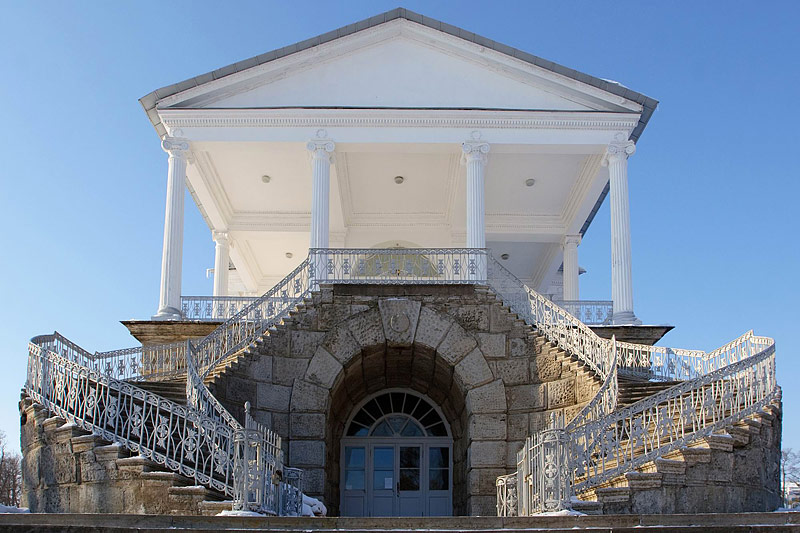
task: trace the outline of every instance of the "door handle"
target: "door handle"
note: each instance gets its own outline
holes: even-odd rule
[[[399,485],[399,481],[397,481],[396,484],[396,494],[398,498],[399,496],[399,490],[400,492]]]

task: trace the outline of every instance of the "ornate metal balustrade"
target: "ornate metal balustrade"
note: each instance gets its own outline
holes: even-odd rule
[[[276,514],[297,514],[297,499],[302,497],[297,482],[275,482],[275,472],[281,469],[280,438],[262,426],[247,429],[221,421],[220,410],[225,411],[219,403],[205,404],[200,410],[176,404],[130,383],[110,376],[102,365],[95,369],[97,357],[58,334],[35,337],[29,345],[29,356],[25,390],[29,397],[53,413],[109,441],[120,442],[132,451],[201,484],[234,497],[234,506]],[[260,450],[260,456],[248,457],[251,468],[263,473],[262,478],[269,479],[269,485],[257,495],[259,500],[240,501],[251,478],[242,476],[242,469],[235,470],[238,447]],[[186,357],[189,380],[197,379],[192,360]],[[215,409],[214,417],[206,415]]]
[[[459,284],[484,282],[488,251],[484,249],[456,248],[439,248],[417,249],[392,248],[388,249],[310,249],[309,256],[317,283],[394,284]]]
[[[498,477],[496,481],[497,491],[497,510],[498,516],[517,516],[518,499],[517,484],[517,472]]]
[[[256,300],[258,297],[216,296],[181,296],[181,310],[184,318],[188,320],[211,321],[224,321],[234,316]],[[274,303],[280,303],[280,297],[278,297]]]
[[[556,300],[557,305],[565,310],[585,324],[590,325],[608,325],[612,323],[613,305],[613,301],[589,300],[580,300],[562,301]]]
[[[572,496],[635,469],[656,458],[723,429],[757,412],[781,396],[775,374],[775,348],[772,339],[754,336],[751,332],[734,342],[741,359],[704,375],[684,382],[609,415],[585,421],[576,419],[564,429],[552,428],[529,437],[519,455],[518,476],[521,471],[518,514],[531,514],[568,508]]]

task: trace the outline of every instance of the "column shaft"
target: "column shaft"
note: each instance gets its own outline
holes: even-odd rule
[[[466,167],[466,199],[467,203],[466,216],[466,248],[485,248],[486,244],[485,231],[485,204],[484,200],[485,192],[485,170],[489,148],[488,143],[466,142],[462,144]]]
[[[216,244],[215,250],[213,297],[222,297],[228,295],[228,279],[230,256],[230,247],[227,233],[221,232],[214,232],[213,237]]]
[[[629,200],[627,168],[627,158],[636,151],[633,142],[621,140],[608,146],[607,162],[609,167],[610,189],[611,233],[612,257],[612,281],[613,323],[618,324],[633,324],[640,323],[634,314],[632,279]]]
[[[154,318],[161,319],[178,319],[182,318],[181,307],[181,290],[184,202],[184,190],[186,175],[188,142],[184,140],[166,137],[162,142],[162,147],[169,155],[164,233],[159,304],[158,311]]]
[[[312,195],[311,218],[310,248],[329,248],[329,215],[330,193],[330,175],[331,157],[336,145],[330,140],[313,140],[308,143],[307,147],[311,153],[312,165]]]
[[[581,235],[565,235],[563,242],[563,301],[575,301],[579,300],[579,277],[578,246],[581,239]]]

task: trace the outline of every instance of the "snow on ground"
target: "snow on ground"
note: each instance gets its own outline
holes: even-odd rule
[[[257,517],[263,517],[266,515],[251,511],[246,511],[242,510],[240,511],[226,510],[217,514],[217,516],[234,516]]]
[[[0,504],[0,513],[6,514],[9,513],[28,513],[30,512],[28,508],[22,508],[14,507],[3,505]]]
[[[540,513],[537,513],[536,516],[587,516],[583,513],[569,509],[563,509],[565,510]]]

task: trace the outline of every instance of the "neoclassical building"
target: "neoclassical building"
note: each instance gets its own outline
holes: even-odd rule
[[[154,91],[140,100],[167,156],[165,229],[158,308],[151,319],[124,322],[142,346],[92,355],[58,334],[37,337],[31,342],[28,377],[21,405],[26,499],[33,510],[210,513],[225,505],[280,514],[300,513],[300,492],[323,501],[331,514],[351,516],[515,515],[572,507],[593,513],[770,510],[777,506],[781,392],[775,381],[773,340],[749,333],[710,353],[653,346],[669,328],[643,325],[634,310],[627,164],[658,102],[613,81],[599,79],[404,9],[397,9]],[[185,188],[189,190],[216,243],[213,295],[183,296],[181,282]],[[610,301],[581,301],[579,289],[579,245],[591,223],[612,226]],[[610,220],[594,219],[603,201],[610,202]],[[111,502],[101,509],[91,496],[99,494]]]

